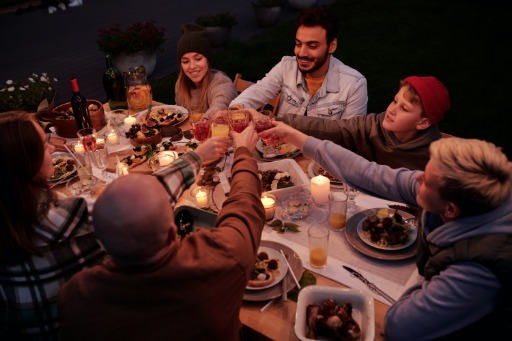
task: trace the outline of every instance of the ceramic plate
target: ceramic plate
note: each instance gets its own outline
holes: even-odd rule
[[[395,261],[408,259],[414,257],[416,254],[416,240],[408,247],[398,250],[380,250],[369,245],[360,238],[357,232],[357,227],[359,223],[368,216],[377,213],[378,208],[360,211],[352,216],[347,222],[345,230],[345,234],[348,241],[356,250],[363,254],[376,259]]]
[[[170,124],[170,125],[175,126],[179,125],[185,121],[188,118],[189,114],[186,108],[180,106],[174,105],[163,105],[161,106],[154,106],[151,108],[151,112],[155,112],[160,109],[164,109],[166,113],[167,114],[171,114],[172,112],[176,113],[180,113],[183,115],[181,120],[177,120],[176,122]]]
[[[273,160],[277,159],[290,157],[298,155],[300,151],[295,145],[288,143],[284,143],[278,146],[278,153],[275,155],[271,157],[263,157],[264,149],[264,144],[261,139],[258,139],[256,146],[256,148],[260,154],[262,159],[265,160]]]
[[[308,175],[312,178],[321,174],[325,176],[325,174],[321,171],[325,172],[315,161],[311,161],[309,165],[308,166]],[[328,178],[329,178],[331,187],[336,188],[343,188],[343,183],[342,181],[337,179],[330,175]]]
[[[286,262],[280,251],[276,250],[272,248],[264,247],[260,247],[258,250],[258,254],[261,252],[266,252],[270,259],[277,259],[279,264],[278,269],[273,272],[275,277],[274,281],[268,285],[263,287],[256,287],[246,286],[246,290],[263,290],[274,286],[281,282],[288,270],[288,267]]]
[[[298,280],[301,278],[304,270],[301,260],[297,253],[287,246],[277,242],[262,240],[260,244],[260,248],[264,247],[275,250],[279,253],[282,249],[287,257],[290,267],[287,271],[293,271]],[[282,295],[282,285],[275,285],[263,290],[245,290],[243,299],[247,301],[264,301],[279,297]],[[286,283],[287,291],[289,292],[294,289],[296,285],[291,274],[284,276]]]
[[[375,248],[383,250],[400,250],[408,247],[413,244],[416,240],[417,236],[417,229],[414,224],[410,223],[411,219],[405,219],[405,222],[409,222],[411,226],[411,230],[410,232],[408,241],[404,244],[400,245],[388,246],[382,246],[372,242],[369,238],[365,236],[362,227],[363,221],[367,218],[362,218],[359,222],[357,226],[357,233],[361,240],[367,244]]]
[[[56,182],[61,180],[66,179],[73,175],[76,171],[77,169],[75,164],[73,162],[73,168],[57,177],[53,177],[47,181],[52,182]],[[72,155],[64,153],[58,154],[53,153],[53,165],[59,159],[65,158],[68,159],[72,159]]]

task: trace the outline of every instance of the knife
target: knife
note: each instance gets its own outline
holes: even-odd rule
[[[355,270],[347,266],[343,266],[343,268],[348,271],[351,275],[355,277],[364,283],[370,290],[379,295],[383,297],[389,302],[392,304],[396,303],[396,300],[395,300],[380,289],[374,284],[372,283],[362,275],[362,274]]]

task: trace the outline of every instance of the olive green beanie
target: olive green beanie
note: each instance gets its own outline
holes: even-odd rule
[[[210,44],[206,36],[205,28],[196,24],[186,24],[181,27],[183,34],[179,40],[177,45],[177,49],[178,59],[181,59],[183,55],[190,52],[194,52],[199,53],[203,55],[210,61],[212,56],[212,49]]]

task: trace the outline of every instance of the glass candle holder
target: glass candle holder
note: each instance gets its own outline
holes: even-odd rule
[[[201,186],[197,186],[191,190],[191,195],[195,202],[197,208],[208,208],[209,206],[209,190],[207,187]]]
[[[277,199],[275,195],[268,193],[263,193],[261,199],[265,212],[265,216],[267,221],[273,219],[275,214]]]
[[[120,135],[118,130],[113,128],[105,134],[105,139],[107,144],[112,146],[121,144],[120,143]]]
[[[118,176],[118,177],[127,175],[129,174],[128,165],[122,162],[118,162],[116,165],[116,173]]]

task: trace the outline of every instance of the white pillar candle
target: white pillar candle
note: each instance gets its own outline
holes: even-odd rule
[[[198,207],[207,207],[208,205],[208,199],[207,192],[202,190],[203,189],[198,189],[198,191],[196,195],[195,194],[196,202]]]
[[[330,181],[327,177],[320,175],[312,178],[311,181],[311,193],[316,205],[327,205],[328,201],[328,197],[330,192]]]
[[[159,153],[158,152],[158,156],[159,164],[161,167],[166,166],[173,162],[176,159],[177,155],[175,152],[171,151],[163,151]]]
[[[117,133],[113,130],[107,135],[107,142],[112,145],[115,145],[119,143],[119,138]]]
[[[83,144],[79,141],[74,145],[74,148],[75,152],[81,155],[84,155],[85,151]]]
[[[126,128],[126,129],[130,129],[132,125],[136,123],[136,118],[132,116],[129,116],[124,119],[124,124]]]
[[[270,220],[274,218],[276,206],[276,197],[270,194],[267,194],[262,196],[261,201],[263,205],[265,212],[266,220]]]

